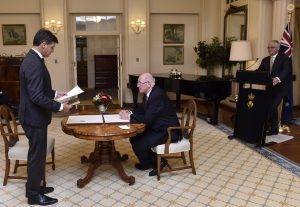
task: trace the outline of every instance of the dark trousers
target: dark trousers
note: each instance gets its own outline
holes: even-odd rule
[[[155,165],[156,161],[156,155],[153,151],[152,153],[151,147],[157,146],[157,145],[165,143],[166,137],[164,134],[160,133],[150,132],[145,132],[137,135],[137,136],[130,138],[130,142],[132,146],[132,148],[138,159],[140,164],[144,166]]]
[[[154,153],[151,149],[151,148],[161,144],[165,144],[166,140],[166,133],[162,132],[156,132],[148,130],[144,131],[146,132],[137,135],[137,136],[130,138],[130,142],[132,146],[132,148],[138,159],[140,164],[144,166],[150,166],[148,165],[156,166],[156,153]],[[172,134],[172,138],[171,142],[177,142],[179,139],[179,132],[175,131]]]
[[[281,96],[277,96],[272,98],[272,103],[270,112],[269,117],[270,127],[270,131],[273,132],[278,133],[279,129],[278,114],[278,107],[281,102],[281,101],[283,97]]]
[[[27,139],[28,137],[29,143],[28,159],[27,162],[28,163],[27,170],[27,177],[28,175],[26,186],[26,197],[34,196],[35,195],[39,193],[42,179],[45,175],[45,167],[47,147],[47,126],[45,127],[41,127],[23,126]]]

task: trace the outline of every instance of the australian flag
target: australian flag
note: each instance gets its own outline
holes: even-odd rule
[[[288,23],[283,33],[280,43],[280,52],[284,53],[290,58],[290,62],[291,72],[292,70],[292,59],[293,51],[292,34],[290,28],[290,23]],[[283,103],[281,123],[283,124],[287,124],[291,122],[293,118],[293,90],[292,81],[291,81],[289,92],[287,96],[285,97],[284,98]],[[292,80],[292,71],[289,78]]]

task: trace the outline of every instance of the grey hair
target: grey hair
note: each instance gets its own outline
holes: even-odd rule
[[[277,40],[271,40],[271,42],[275,43],[278,50],[280,47],[280,42]]]
[[[151,83],[155,84],[155,79],[150,73],[146,73],[144,74],[145,76],[145,81],[149,81]]]

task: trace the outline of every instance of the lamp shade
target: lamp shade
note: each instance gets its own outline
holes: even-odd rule
[[[252,54],[251,49],[250,42],[245,40],[242,40],[238,41],[232,41],[231,44],[230,56],[229,60],[232,61],[247,61],[252,59]]]

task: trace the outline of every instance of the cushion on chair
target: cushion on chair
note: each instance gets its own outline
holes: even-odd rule
[[[24,160],[25,162],[27,159],[29,145],[28,147],[28,139],[24,137],[23,137],[17,142],[16,142],[15,146],[9,148],[8,155],[8,159],[20,160]],[[47,144],[47,156],[50,154],[54,146],[55,140],[54,138],[48,137]]]
[[[169,153],[176,153],[185,151],[189,151],[190,149],[190,143],[188,139],[183,138],[183,139],[179,141],[176,143],[170,143],[169,148]],[[152,152],[153,151],[158,154],[164,154],[165,146],[165,144],[163,144],[152,148]]]
[[[9,144],[9,147],[13,147],[16,143],[18,141],[19,141],[18,137],[16,136],[9,136],[9,142],[8,140]]]

